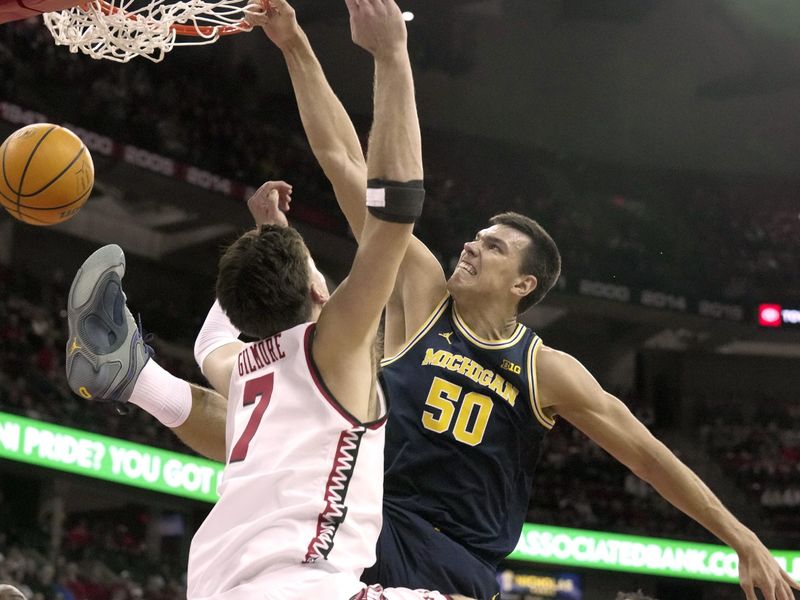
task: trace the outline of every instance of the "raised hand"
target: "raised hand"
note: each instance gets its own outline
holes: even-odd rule
[[[759,589],[765,600],[791,600],[795,597],[791,589],[800,590],[800,586],[780,567],[763,544],[756,540],[749,551],[739,553],[739,570],[740,584],[748,600],[758,600],[754,589]]]
[[[246,9],[246,21],[253,26],[260,26],[264,31],[269,39],[279,48],[283,48],[298,37],[300,29],[296,19],[295,9],[285,0],[257,0],[248,5]]]
[[[368,51],[377,59],[388,57],[399,51],[404,51],[407,43],[407,32],[402,13],[394,0],[345,0],[350,14],[351,35],[354,43]]]
[[[247,204],[256,225],[270,224],[282,227],[288,227],[288,222],[285,213],[290,210],[292,186],[284,181],[267,181],[247,200]]]

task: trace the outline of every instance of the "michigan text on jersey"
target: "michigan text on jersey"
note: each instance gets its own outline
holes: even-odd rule
[[[493,391],[514,407],[519,392],[517,388],[505,380],[501,375],[483,367],[476,361],[458,354],[454,354],[446,350],[437,350],[427,347],[425,356],[421,364],[443,368],[464,375],[476,383]]]

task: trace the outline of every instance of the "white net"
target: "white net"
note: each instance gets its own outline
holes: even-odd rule
[[[133,8],[134,0],[96,0],[67,10],[43,14],[44,21],[58,45],[67,45],[72,52],[80,51],[94,58],[127,62],[138,55],[159,63],[174,46],[207,44],[215,42],[220,36],[249,30],[250,26],[243,21],[248,0],[187,0],[167,4],[165,0],[150,0],[146,6]]]

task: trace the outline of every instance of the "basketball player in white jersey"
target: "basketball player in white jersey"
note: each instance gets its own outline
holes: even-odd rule
[[[358,185],[342,186],[332,177],[335,192],[365,199],[369,209],[350,274],[331,296],[300,235],[293,228],[265,224],[241,236],[221,257],[217,282],[218,316],[259,341],[244,344],[231,335],[210,348],[201,364],[209,379],[228,392],[225,469],[218,502],[196,534],[190,550],[187,597],[193,600],[291,600],[297,598],[431,600],[447,598],[437,592],[365,585],[358,580],[363,569],[375,561],[375,545],[381,526],[384,426],[388,409],[377,384],[372,352],[379,321],[423,202],[421,147],[404,21],[394,0],[350,0],[349,5],[354,41],[374,55],[376,72],[375,109],[369,165],[358,152],[346,168],[361,172]],[[70,338],[67,367],[70,384],[80,395],[119,401],[130,394],[150,356],[125,305],[121,282],[126,262],[120,248],[111,244],[95,252],[76,275],[69,297]],[[273,206],[279,202],[280,186],[266,192]],[[268,8],[278,12],[289,5]]]

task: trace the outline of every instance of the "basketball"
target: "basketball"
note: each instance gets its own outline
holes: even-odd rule
[[[72,217],[84,205],[90,194],[94,183],[94,167],[90,153],[78,136],[64,127],[47,123],[37,123],[21,128],[9,136],[0,147],[0,203],[16,219],[32,225],[50,225],[62,222]]]

